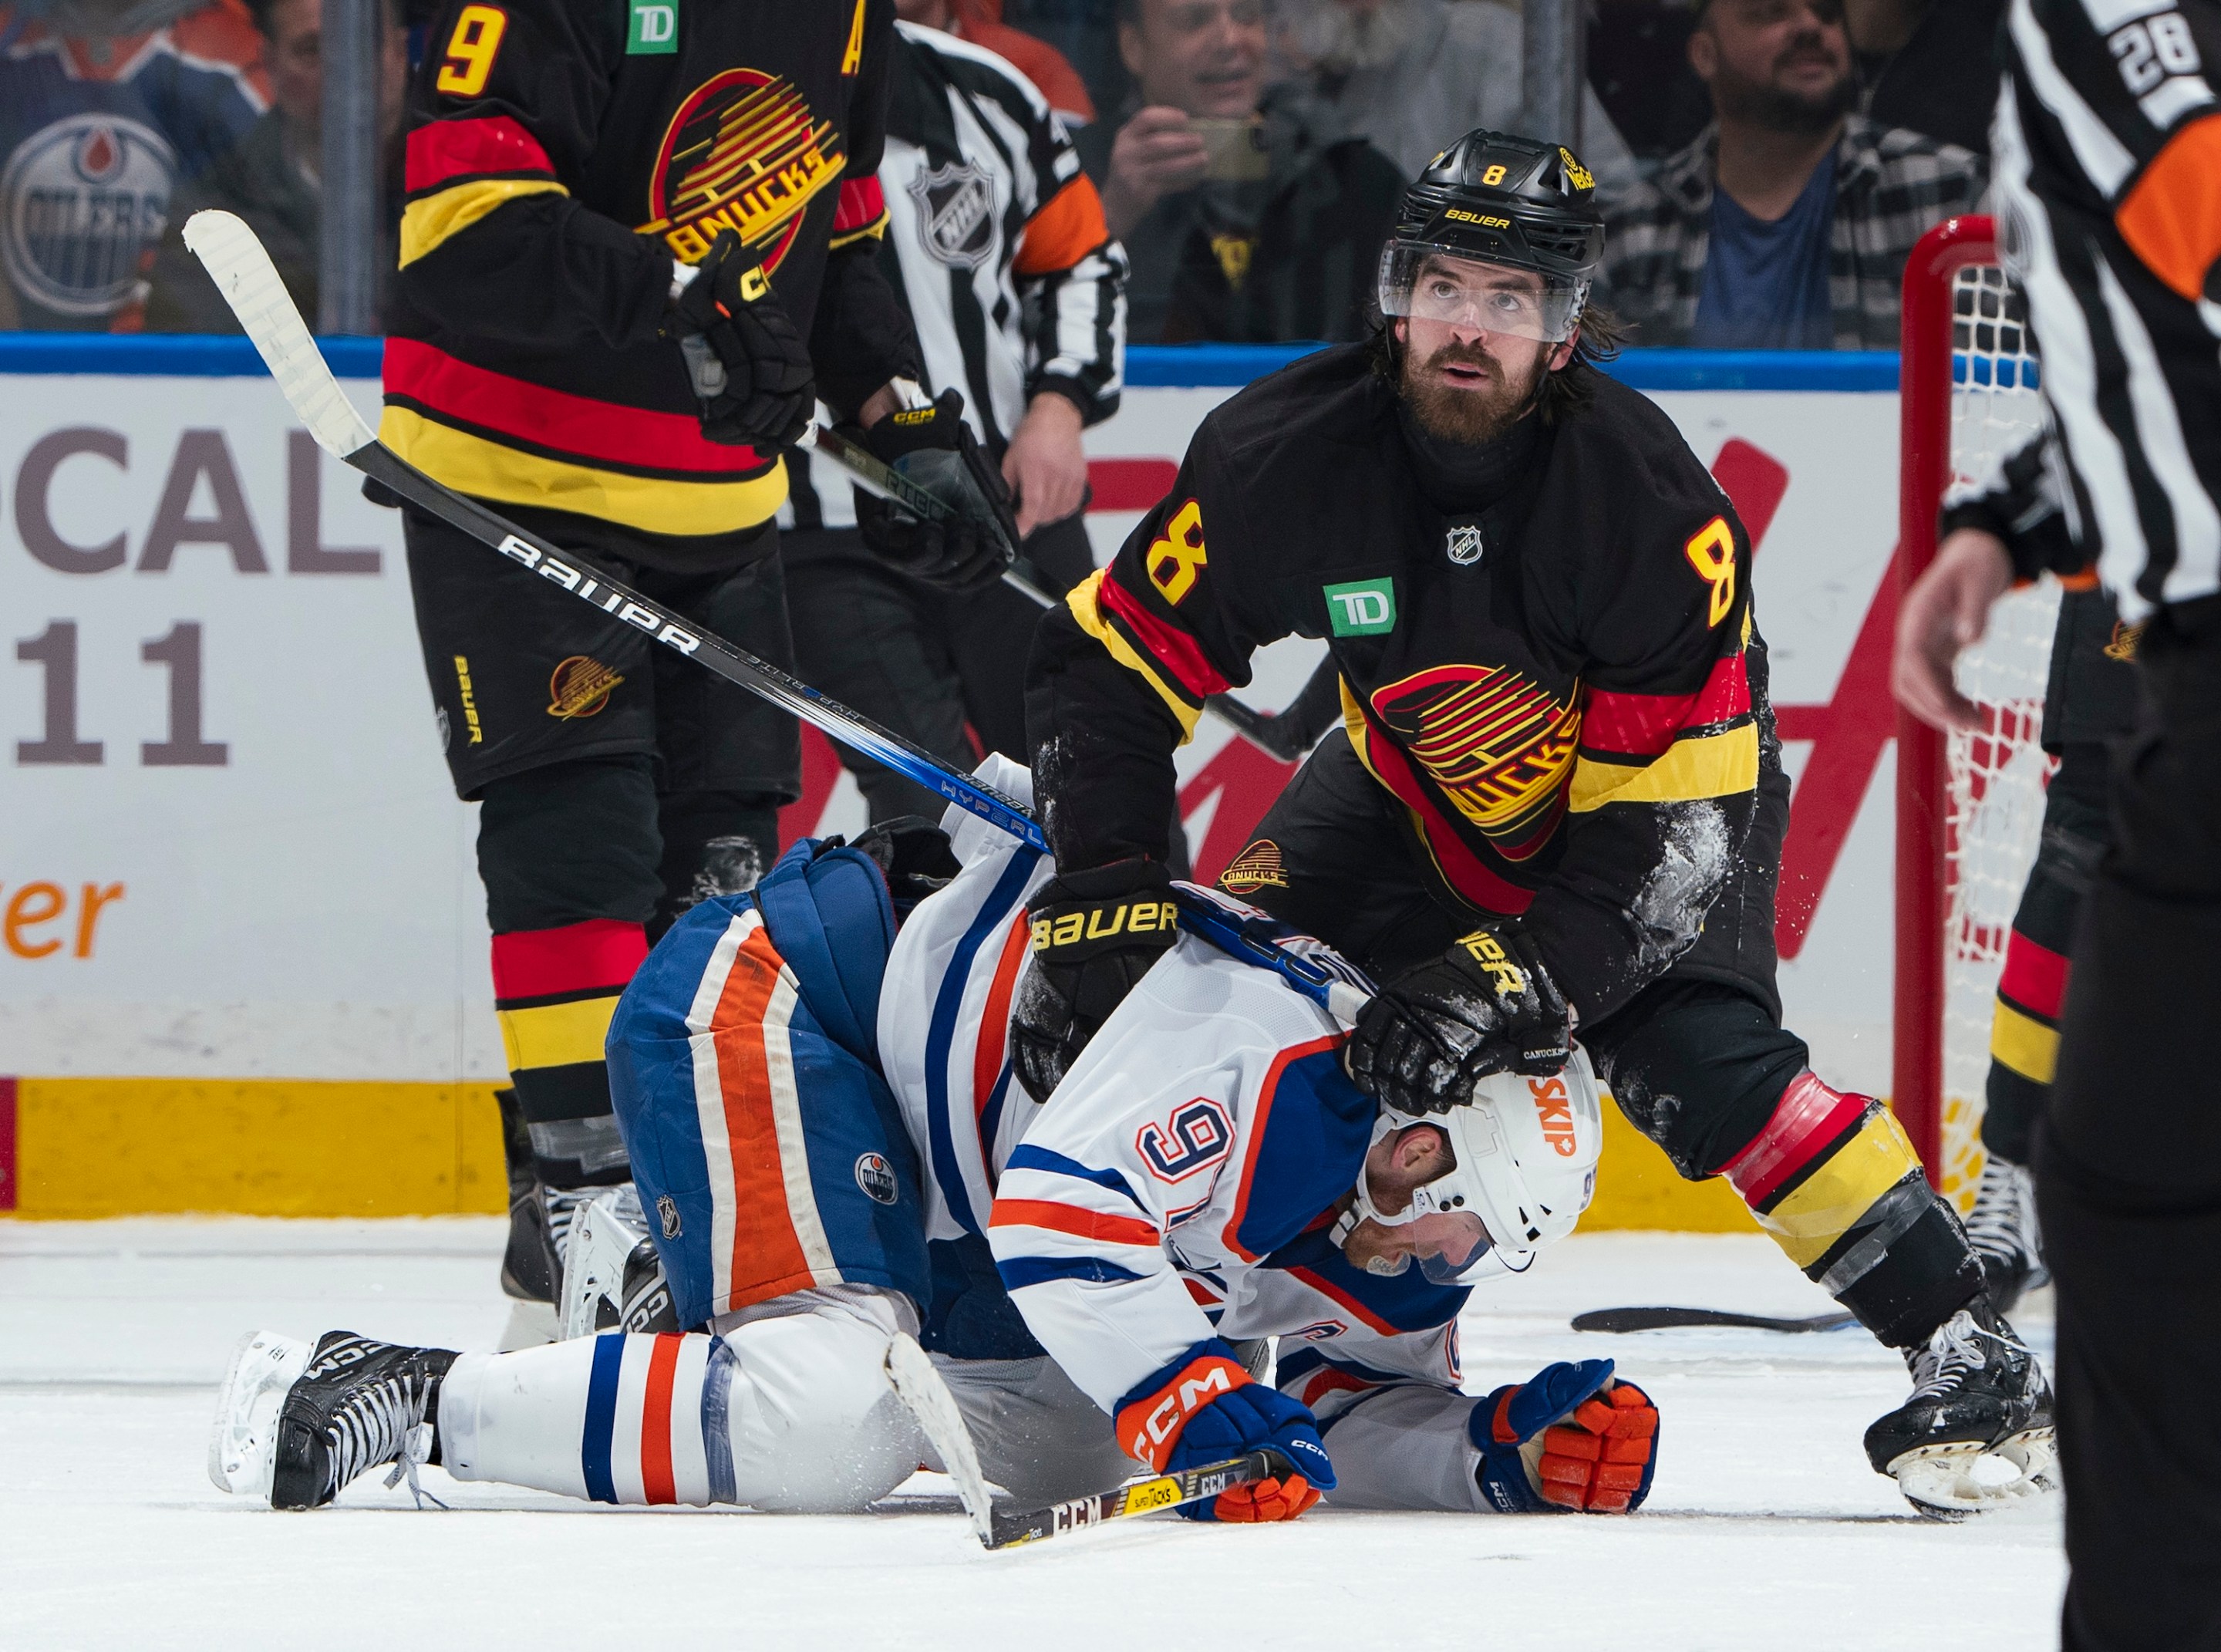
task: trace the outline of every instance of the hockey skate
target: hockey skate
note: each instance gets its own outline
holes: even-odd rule
[[[562,1278],[560,1327],[563,1338],[591,1335],[607,1328],[641,1333],[675,1332],[680,1330],[659,1254],[648,1235],[635,1186],[628,1183],[604,1191],[570,1217]]]
[[[514,1090],[504,1087],[496,1092],[503,1133],[510,1225],[499,1277],[504,1293],[516,1301],[553,1304],[555,1299],[556,1263],[543,1192],[538,1179],[529,1131]]]
[[[1987,1296],[1999,1315],[2011,1312],[2025,1292],[2048,1285],[2050,1276],[2044,1262],[2030,1173],[2026,1167],[1991,1156],[1986,1161],[1967,1227],[1968,1237],[1982,1267]]]
[[[2055,1455],[2052,1396],[2039,1361],[1986,1299],[1979,1297],[1939,1327],[1923,1345],[1905,1351],[1915,1387],[1905,1404],[1872,1424],[1863,1442],[1874,1470],[1894,1478],[1909,1502],[1930,1517],[1955,1520],[2055,1489],[2050,1471]]]
[[[241,1339],[220,1393],[209,1456],[210,1477],[221,1491],[266,1497],[274,1508],[303,1509],[323,1506],[364,1472],[391,1462],[390,1487],[405,1478],[422,1505],[416,1468],[431,1458],[435,1440],[432,1415],[440,1381],[456,1356],[452,1351],[385,1344],[342,1331],[326,1332],[314,1346],[266,1330]]]

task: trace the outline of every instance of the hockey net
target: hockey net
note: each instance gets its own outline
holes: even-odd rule
[[[2038,743],[2059,587],[2049,580],[2010,594],[1993,611],[1987,635],[1960,660],[1959,685],[1982,710],[1979,730],[1900,740],[1896,1104],[1930,1166],[1930,1178],[1966,1211],[1983,1168],[1980,1140],[1993,1002],[2014,913],[2038,847],[2046,785],[2055,764]],[[1902,487],[1909,575],[1933,553],[1936,510],[1950,486],[1980,480],[2040,428],[2037,362],[2022,301],[1998,263],[1989,221],[1973,217],[1930,233],[1945,256],[1908,266]],[[1936,306],[1948,306],[1949,342],[1944,340]],[[1924,543],[1912,532],[1917,518],[1928,523]],[[1934,356],[1948,347],[1948,374]],[[1907,865],[1908,845],[1925,859]],[[1927,335],[1915,338],[1916,311]],[[1930,356],[1915,372],[1916,351]],[[1916,280],[1927,289],[1916,304]]]

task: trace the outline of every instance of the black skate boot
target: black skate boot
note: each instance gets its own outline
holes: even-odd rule
[[[553,1304],[556,1298],[556,1263],[547,1224],[547,1215],[526,1123],[514,1089],[504,1087],[495,1092],[501,1120],[511,1225],[499,1275],[504,1293],[516,1300]]]
[[[1999,1314],[2011,1313],[2025,1292],[2040,1288],[2049,1282],[2035,1206],[2031,1175],[2025,1167],[2011,1164],[1992,1155],[1986,1161],[1973,1210],[1966,1223],[1968,1237],[1982,1267],[1987,1295]]]
[[[303,1509],[323,1506],[361,1474],[391,1461],[397,1465],[388,1486],[407,1477],[413,1496],[422,1497],[416,1484],[416,1467],[435,1458],[437,1437],[427,1417],[435,1416],[438,1386],[457,1355],[450,1350],[404,1347],[379,1342],[343,1331],[325,1332],[285,1396],[277,1420],[269,1492],[273,1508]]]
[[[1985,1297],[1978,1297],[1904,1355],[1916,1386],[1905,1404],[1876,1421],[1865,1434],[1866,1451],[1876,1472],[1894,1477],[1905,1497],[1924,1513],[1950,1520],[2054,1488],[2049,1472],[2055,1455],[2052,1397],[2039,1361]]]

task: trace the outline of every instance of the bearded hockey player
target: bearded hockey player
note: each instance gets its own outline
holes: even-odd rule
[[[383,441],[416,467],[603,565],[764,659],[791,664],[773,520],[787,489],[779,449],[805,428],[816,397],[907,449],[958,444],[953,416],[919,411],[893,427],[917,363],[907,321],[875,258],[886,214],[876,173],[884,139],[892,0],[610,6],[591,0],[447,1],[412,93],[396,322],[385,354]],[[404,521],[419,635],[455,787],[482,805],[478,846],[504,1048],[545,1200],[547,1248],[521,1231],[504,1280],[518,1296],[547,1295],[572,1209],[592,1189],[626,1179],[601,1051],[610,1013],[660,928],[704,892],[743,888],[777,857],[776,808],[798,793],[799,749],[792,718],[672,657],[418,511]],[[980,548],[942,543],[937,526],[886,548],[927,577]]]
[[[1780,1021],[1772,913],[1786,800],[1749,589],[1750,550],[1732,507],[1659,409],[1594,367],[1611,329],[1583,309],[1604,240],[1589,174],[1561,147],[1480,130],[1441,154],[1409,191],[1379,273],[1383,327],[1374,343],[1324,350],[1240,393],[1204,420],[1170,495],[1036,635],[1028,708],[1035,774],[1060,874],[1031,897],[1037,942],[1012,1023],[1021,1080],[1042,1096],[1170,939],[1119,917],[1161,898],[1173,757],[1206,695],[1246,682],[1254,650],[1292,632],[1325,639],[1341,673],[1345,726],[1317,749],[1222,878],[1222,886],[1334,946],[1387,985],[1360,1019],[1345,1059],[1359,1086],[1415,1117],[1455,1106],[1484,1073],[1559,1072],[1575,1026],[1626,1115],[1689,1177],[1726,1176],[1792,1260],[1909,1362],[1913,1397],[1868,1430],[1868,1459],[1914,1495],[1949,1503],[1973,1491],[1958,1471],[1993,1448],[2029,1467],[2049,1445],[2049,1396],[2037,1361],[1994,1309],[1957,1214],[1930,1189],[1904,1132],[1876,1101],[1830,1089]]]
[[[1198,1518],[1291,1519],[1327,1493],[1353,1507],[1624,1511],[1642,1503],[1651,1477],[1657,1411],[1605,1360],[1558,1365],[1480,1400],[1459,1392],[1455,1321],[1474,1280],[1517,1270],[1573,1226],[1592,1187],[1601,1119],[1585,1062],[1543,1082],[1500,1077],[1442,1119],[1398,1116],[1355,1090],[1336,1064],[1346,1030],[1271,967],[1281,949],[1354,982],[1338,958],[1223,898],[1182,891],[1220,941],[1184,936],[1047,1109],[1013,1090],[1004,1048],[1010,990],[1029,931],[1023,897],[1052,870],[1042,856],[952,810],[953,842],[931,831],[875,829],[860,848],[798,844],[752,895],[710,900],[680,922],[629,989],[610,1040],[626,1138],[683,1336],[610,1333],[512,1354],[458,1355],[329,1332],[315,1346],[260,1332],[243,1342],[220,1406],[210,1467],[219,1486],[315,1507],[372,1467],[438,1461],[452,1474],[624,1503],[747,1503],[765,1510],[860,1510],[940,1455],[917,1413],[916,1336],[953,1393],[988,1474],[1023,1501],[1105,1490],[1136,1465],[1176,1467],[1267,1449],[1286,1472],[1190,1508]],[[1255,1380],[1224,1338],[1285,1337],[1277,1387]],[[985,778],[1019,791],[1023,771],[994,759]],[[1176,923],[1169,898],[1147,921]]]

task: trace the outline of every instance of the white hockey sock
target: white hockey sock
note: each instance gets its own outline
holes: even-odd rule
[[[457,1480],[494,1480],[617,1504],[741,1503],[766,1511],[835,1512],[859,1511],[900,1485],[928,1456],[922,1432],[886,1378],[885,1356],[894,1323],[846,1305],[798,1305],[800,1311],[751,1321],[720,1336],[607,1333],[505,1354],[461,1355],[443,1380],[438,1411],[442,1463]]]

